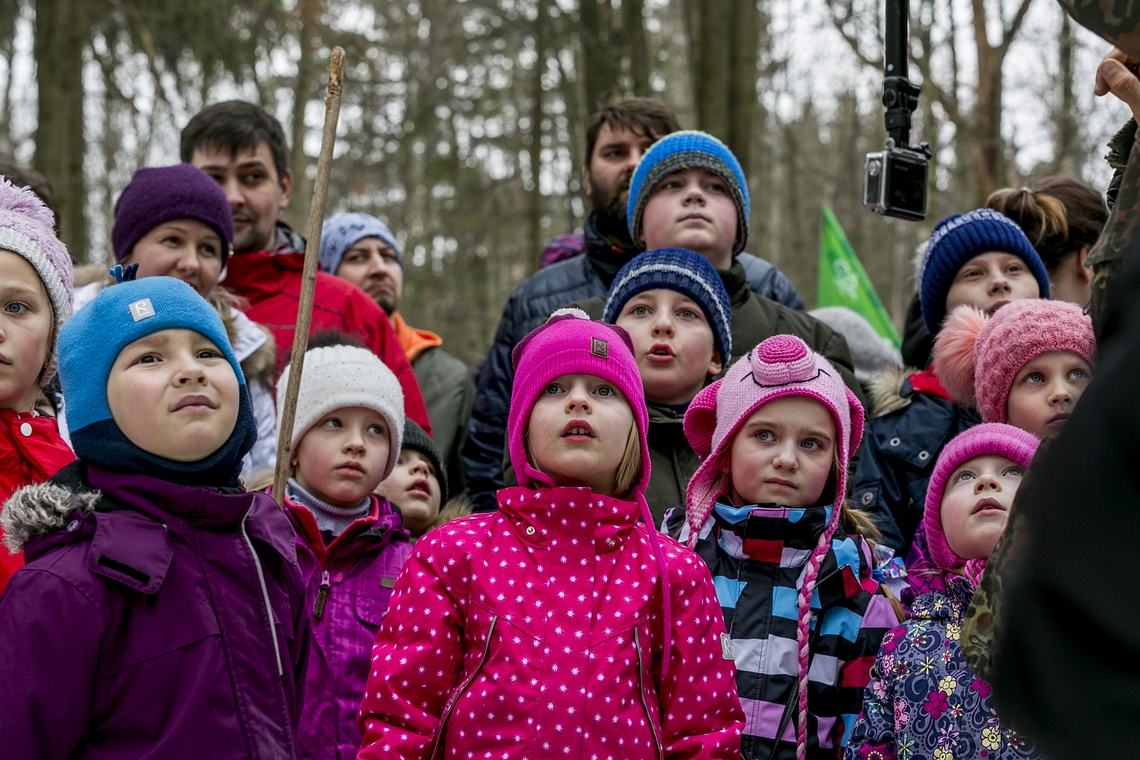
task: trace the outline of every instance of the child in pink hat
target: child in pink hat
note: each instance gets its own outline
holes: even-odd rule
[[[1078,305],[1066,302],[1035,299],[1012,302],[990,316],[968,306],[960,306],[951,312],[935,342],[934,367],[946,388],[959,403],[976,406],[984,422],[1010,423],[1040,438],[1056,437],[1092,378],[1096,344],[1091,320]]]
[[[1001,533],[1024,473],[1036,451],[1039,440],[1019,428],[999,423],[984,423],[963,432],[948,443],[937,460],[927,492],[924,521],[929,549],[943,582],[913,602],[911,619],[889,632],[883,640],[847,750],[847,760],[902,756],[904,745],[913,760],[941,757],[984,757],[1008,760],[1039,757],[1033,743],[1000,724],[989,685],[971,671],[961,649],[961,627],[985,565]]]
[[[685,415],[685,433],[702,462],[688,487],[686,513],[669,515],[666,527],[697,552],[712,569],[728,632],[724,654],[735,659],[737,686],[745,717],[743,756],[769,758],[839,757],[859,708],[870,662],[884,634],[900,620],[882,586],[872,577],[871,549],[859,529],[874,529],[844,502],[849,459],[863,435],[863,408],[832,365],[795,336],[778,335],[765,340],[734,365],[724,377],[700,391]]]
[[[522,485],[498,491],[498,511],[456,519],[426,534],[416,545],[396,584],[376,644],[359,720],[365,739],[359,758],[454,758],[641,757],[739,758],[742,718],[730,663],[722,654],[723,624],[709,572],[694,554],[653,529],[643,494],[650,475],[644,393],[629,336],[619,328],[586,319],[584,313],[566,309],[535,330],[514,348],[515,381],[507,426],[511,462]]]

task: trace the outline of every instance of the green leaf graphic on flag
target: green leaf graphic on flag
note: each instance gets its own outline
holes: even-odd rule
[[[870,323],[879,335],[891,341],[895,348],[900,348],[901,341],[890,317],[884,308],[874,288],[833,213],[829,208],[824,207],[820,249],[817,307],[838,306],[846,307],[860,314]]]

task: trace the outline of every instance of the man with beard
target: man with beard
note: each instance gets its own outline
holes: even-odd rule
[[[227,261],[222,286],[250,303],[244,314],[269,329],[278,344],[277,369],[279,374],[290,355],[297,321],[306,241],[278,217],[289,203],[293,180],[286,163],[287,152],[283,130],[275,117],[256,105],[236,100],[212,104],[195,115],[181,132],[181,161],[194,165],[220,184],[228,199],[234,223],[233,254]],[[394,372],[403,389],[405,413],[430,432],[430,422],[415,376],[386,314],[360,288],[333,276],[318,271],[315,288],[311,331],[335,330],[356,336]]]

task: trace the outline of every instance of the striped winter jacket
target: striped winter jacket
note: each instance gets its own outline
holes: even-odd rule
[[[735,508],[718,502],[700,532],[695,551],[709,566],[730,637],[738,690],[746,721],[741,751],[744,759],[795,758],[797,706],[797,587],[807,558],[826,525],[832,507],[787,508],[770,505]],[[872,579],[870,548],[860,535],[847,535],[840,526],[821,565],[812,604],[808,698],[808,758],[838,758],[859,713],[870,670],[884,634],[898,624],[898,617],[879,583]],[[684,543],[690,536],[683,511],[675,509],[666,520],[669,531]]]

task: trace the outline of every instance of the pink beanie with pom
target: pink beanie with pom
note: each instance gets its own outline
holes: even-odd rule
[[[1015,376],[1026,364],[1042,354],[1053,352],[1072,352],[1092,366],[1095,360],[1096,344],[1091,319],[1074,303],[1041,299],[1023,299],[1004,305],[991,318],[969,305],[961,305],[951,312],[935,340],[933,359],[935,374],[958,403],[976,405],[984,422],[1007,422],[1007,401]]]
[[[703,389],[691,403],[684,419],[685,436],[702,461],[687,489],[687,521],[690,532],[688,544],[693,549],[703,525],[712,510],[715,499],[727,491],[727,476],[721,472],[720,461],[740,427],[756,410],[769,401],[788,396],[807,396],[822,403],[833,415],[838,433],[839,469],[830,520],[805,563],[797,598],[798,701],[797,756],[801,758],[806,751],[807,697],[811,604],[820,565],[830,547],[832,537],[838,525],[846,486],[848,461],[862,438],[864,419],[863,407],[831,364],[822,356],[811,351],[801,339],[787,335],[777,335],[767,339],[734,364],[724,377]]]
[[[942,501],[948,480],[953,473],[966,462],[977,457],[994,455],[1006,458],[1023,468],[1028,467],[1039,445],[1038,439],[1026,431],[1010,425],[998,423],[984,423],[968,429],[954,438],[944,447],[937,460],[929,482],[925,504],[924,517],[928,547],[935,564],[945,571],[965,565],[967,559],[956,554],[947,541],[941,518]]]
[[[31,190],[17,187],[0,176],[0,248],[16,254],[28,261],[40,279],[49,298],[54,316],[54,326],[51,349],[47,366],[41,378],[41,383],[47,383],[56,373],[55,344],[60,328],[72,315],[73,276],[71,259],[64,245],[54,233],[54,218],[52,212]]]

